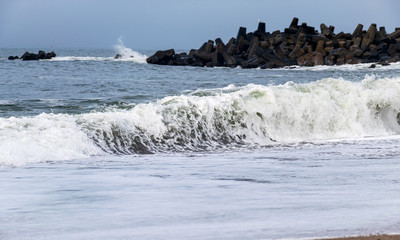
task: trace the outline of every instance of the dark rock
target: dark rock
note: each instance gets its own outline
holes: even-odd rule
[[[205,65],[205,67],[214,67],[213,63],[211,62],[207,62]]]
[[[369,60],[378,60],[379,58],[379,52],[375,49],[364,53],[364,58],[365,58]]]
[[[346,41],[344,40],[339,40],[337,43],[339,48],[345,48],[346,46]]]
[[[353,51],[355,56],[359,57],[362,56],[363,52],[361,49],[357,49]]]
[[[251,42],[253,38],[254,34],[251,32],[247,34],[246,33],[246,38],[245,39],[249,42]]]
[[[224,59],[225,65],[228,67],[234,67],[238,65],[238,61],[232,56],[227,53],[228,52],[223,52],[222,55]]]
[[[335,40],[336,42],[340,40],[344,40],[345,35],[344,32],[341,32],[337,34],[333,37],[334,42]]]
[[[329,39],[321,35],[308,35],[307,37],[306,35],[306,40],[309,41],[314,42],[312,43],[316,44],[320,41],[326,42],[330,40]]]
[[[46,53],[44,60],[45,59],[50,59],[54,57],[56,57],[56,53],[53,51],[49,53]]]
[[[245,40],[243,36],[241,36],[238,42],[238,47],[239,53],[241,53],[247,51],[248,47],[249,49],[250,43],[246,40]]]
[[[399,37],[400,37],[400,29],[398,30],[397,30],[394,32],[386,36],[390,39],[395,39]]]
[[[286,28],[284,30],[285,35],[286,34],[296,34],[298,31],[298,29]]]
[[[361,37],[357,37],[354,39],[354,43],[353,46],[360,47],[360,46],[362,39]]]
[[[29,52],[25,52],[20,58],[23,60],[34,60],[34,56],[30,53]]]
[[[158,51],[153,55],[146,59],[147,62],[150,63],[155,64],[166,65],[168,64],[171,59],[172,61],[174,54],[175,56],[175,51],[174,49],[171,49],[163,51]]]
[[[291,59],[294,59],[299,57],[305,54],[304,48],[303,50],[301,43],[300,45],[299,43],[297,44],[296,45],[291,52],[288,57]]]
[[[190,65],[194,62],[193,61],[192,57],[191,57],[185,53],[179,53],[181,54],[176,54],[175,57],[173,64],[174,65],[178,65],[183,66]]]
[[[387,34],[386,31],[385,27],[383,26],[382,25],[379,29],[380,33],[381,31],[385,36]]]
[[[392,55],[398,52],[398,49],[396,48],[396,44],[390,44],[387,51],[389,55]]]
[[[216,50],[212,55],[212,60],[213,66],[223,66],[225,61],[224,56],[223,58],[223,53],[227,52],[226,51],[226,48],[224,44],[222,43],[218,43],[216,46]]]
[[[363,62],[362,59],[356,58],[352,58],[352,59],[348,61],[350,61],[349,64],[359,64]]]
[[[324,23],[320,24],[321,34],[326,37],[330,39],[334,38],[333,37],[333,31],[324,24],[322,24]]]
[[[206,51],[207,42],[203,43],[203,45],[197,50],[201,52]]]
[[[207,62],[211,62],[213,59],[213,53],[203,52],[198,52],[200,53],[196,53],[195,56],[196,57],[200,60],[205,63]]]
[[[266,63],[266,65],[264,65],[264,68],[276,68],[283,67],[287,65],[284,61],[280,59],[276,56],[272,54],[267,52],[268,51],[261,51],[263,52],[259,53],[260,57],[264,59]]]
[[[346,40],[345,48],[348,49],[352,46],[353,42],[352,40]]]
[[[380,30],[376,32],[374,41],[377,42],[383,41],[386,37],[386,31],[384,27],[380,27]]]
[[[336,60],[335,56],[331,55],[327,55],[324,59],[325,65],[335,65],[336,61]]]
[[[266,41],[261,41],[260,43],[260,47],[264,50],[266,50],[268,47],[268,42]]]
[[[238,45],[232,44],[227,48],[227,54],[229,54],[231,56],[235,55],[237,51],[238,47],[236,46]]]
[[[226,45],[227,50],[231,45],[233,45],[235,41],[235,40],[236,39],[232,37],[228,42]]]
[[[36,54],[27,52],[25,52],[21,57],[22,60],[26,61],[35,60],[39,60]]]
[[[213,52],[214,45],[214,41],[210,40],[209,40],[206,45],[205,48],[205,52],[209,53]]]
[[[298,23],[299,19],[296,17],[295,16],[292,20],[292,21],[289,27],[291,29],[298,29]]]
[[[375,68],[376,66],[376,64],[371,64],[369,68]]]
[[[311,44],[310,46],[307,42],[303,47],[303,48],[306,54],[307,53],[311,53],[313,49]]]
[[[222,42],[221,38],[217,38],[216,40],[215,38],[215,42],[216,46],[218,44],[223,44],[223,40]]]
[[[339,57],[341,58],[337,58],[336,61],[336,65],[341,65],[345,64],[345,58],[343,57]]]
[[[9,55],[8,60],[15,60],[20,58],[17,56],[10,56]]]
[[[366,34],[363,38],[361,44],[361,49],[364,50],[372,43],[375,37],[376,31],[376,24],[371,24],[371,25],[368,30]]]
[[[333,50],[329,53],[332,55],[338,58],[344,58],[349,51],[347,49],[343,48],[338,48]]]
[[[45,59],[46,55],[46,53],[44,51],[40,50],[37,55],[37,58],[40,59]]]
[[[261,58],[255,57],[254,58],[250,58],[249,60],[243,62],[241,65],[242,68],[255,68],[260,67],[260,66],[265,64],[265,60]]]
[[[279,45],[279,49],[285,56],[286,58],[289,55],[290,51],[289,52],[290,48],[288,45],[288,43],[289,42],[285,41]]]
[[[334,50],[334,47],[326,47],[324,48],[325,52],[329,54],[330,52]]]
[[[238,43],[241,37],[243,37],[243,39],[246,39],[246,33],[247,29],[244,27],[240,27],[238,31],[235,44],[238,45],[239,45]]]
[[[156,64],[173,65],[208,66],[208,67],[223,66],[231,67],[240,66],[244,68],[273,68],[293,65],[310,66],[325,64],[332,65],[380,62],[382,64],[387,64],[394,61],[400,61],[400,29],[398,28],[388,36],[384,27],[380,27],[378,32],[375,24],[371,24],[367,31],[363,30],[363,25],[359,24],[352,33],[339,32],[338,34],[334,34],[335,26],[320,25],[321,30],[320,34],[311,26],[306,23],[298,24],[298,18],[293,18],[289,27],[283,32],[278,30],[271,33],[266,33],[266,24],[262,22],[259,23],[256,31],[247,33],[245,27],[240,27],[236,38],[231,38],[225,46],[220,38],[206,42],[197,50],[193,49],[188,53],[175,54],[174,50],[160,51],[148,58],[147,62]],[[47,58],[48,54],[39,51],[38,55],[27,53],[23,56],[26,60]]]
[[[114,57],[114,59],[121,59],[122,57],[122,55],[120,54],[116,54]]]
[[[249,47],[248,52],[248,57],[249,59],[254,57],[257,49],[259,45],[258,37],[253,37],[253,39]]]
[[[258,27],[256,31],[258,33],[262,34],[266,33],[266,24],[263,22],[259,22]]]
[[[325,43],[326,47],[334,47],[334,45],[333,41],[328,41]]]
[[[322,56],[326,56],[326,53],[324,49],[325,42],[323,40],[319,40],[321,41],[318,41],[315,51],[318,52],[322,54]]]
[[[323,55],[319,52],[312,52],[307,54],[306,54],[298,58],[297,59],[297,64],[301,66],[311,66],[324,65],[324,60]]]
[[[303,45],[303,43],[304,45],[307,39],[306,37],[307,37],[305,33],[299,32],[298,34],[296,43],[299,44]]]
[[[56,56],[56,54],[52,51],[51,53],[47,53],[43,51],[40,50],[37,54],[26,52],[21,56],[21,59],[25,61],[35,60],[50,59]]]
[[[400,53],[395,53],[397,54],[391,55],[391,62],[396,62],[400,61]]]
[[[361,37],[362,36],[363,26],[362,24],[358,24],[358,25],[354,31],[352,35],[352,37],[353,39],[357,37]]]
[[[315,34],[316,32],[315,33],[315,28],[307,25],[307,23],[302,23],[302,24],[299,29],[299,31],[300,31],[306,34]]]

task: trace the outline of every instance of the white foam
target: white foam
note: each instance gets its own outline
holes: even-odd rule
[[[304,71],[325,71],[329,70],[342,71],[355,71],[364,70],[379,71],[383,71],[400,69],[400,62],[396,62],[394,63],[390,63],[390,65],[386,66],[382,66],[381,64],[377,63],[367,63],[353,64],[335,65],[331,66],[323,65],[311,67],[293,66],[282,68],[280,70]],[[371,64],[375,64],[375,68],[370,68]]]
[[[329,78],[306,84],[296,84],[292,82],[277,86],[265,86],[252,84],[242,87],[229,86],[221,89],[198,90],[189,95],[173,96],[167,97],[152,103],[140,104],[129,110],[114,110],[76,115],[58,114],[42,114],[34,117],[8,118],[0,118],[0,163],[15,165],[31,162],[80,158],[103,153],[100,149],[106,152],[127,154],[151,152],[185,151],[190,150],[197,151],[206,149],[225,148],[236,144],[269,145],[276,141],[280,143],[390,136],[400,132],[397,116],[400,105],[400,78],[390,78],[380,79],[372,75],[360,82],[351,82],[341,79]]]
[[[77,56],[58,56],[49,60],[44,60],[47,61],[112,61],[115,59],[112,57],[99,57],[85,56],[81,57]]]
[[[9,118],[0,118],[0,165],[11,165],[16,166],[34,162],[51,161],[75,159],[88,157],[102,153],[100,149],[94,145],[92,141],[81,131],[79,126],[75,122],[75,117],[63,114],[42,114],[35,117]]]
[[[118,40],[118,42],[114,47],[115,51],[123,57],[119,58],[115,58],[115,56],[104,57],[84,56],[57,56],[51,59],[42,61],[124,61],[140,63],[146,63],[147,56],[131,49],[131,48],[126,47],[123,42],[121,36]]]
[[[117,53],[121,55],[122,57],[122,58],[118,60],[123,61],[132,61],[140,63],[146,63],[147,56],[139,53],[140,52],[134,51],[132,49],[125,46],[122,40],[122,37],[119,37],[118,42],[118,44],[114,45],[114,49],[118,52]]]
[[[251,144],[271,144],[271,139],[281,142],[313,141],[320,140],[364,137],[371,136],[388,136],[397,132],[396,128],[388,126],[385,122],[389,116],[392,125],[397,122],[393,114],[384,118],[379,115],[380,111],[388,106],[397,110],[400,106],[400,79],[376,79],[372,76],[359,83],[354,83],[339,79],[326,79],[312,83],[304,84],[295,84],[290,82],[284,85],[276,86],[264,86],[251,84],[244,87],[235,87],[231,85],[223,89],[205,90],[199,90],[190,95],[173,96],[162,99],[154,103],[136,105],[132,110],[109,113],[93,113],[82,117],[86,130],[89,134],[94,133],[94,129],[101,129],[101,134],[96,133],[101,139],[92,134],[92,138],[97,139],[105,150],[110,144],[117,149],[124,145],[106,138],[115,138],[116,132],[120,141],[129,141],[133,136],[141,138],[150,150],[187,149],[195,149],[201,147],[218,147],[230,142],[245,142]],[[131,146],[131,142],[124,144]]]

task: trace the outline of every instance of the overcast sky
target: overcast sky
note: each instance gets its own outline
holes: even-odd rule
[[[392,32],[395,27],[400,27],[400,0],[283,0],[277,1],[255,0],[80,0],[0,0],[0,47],[45,48],[52,46],[56,48],[112,48],[120,36],[129,48],[141,50],[149,50],[173,48],[178,49],[198,48],[204,41],[220,37],[225,41],[236,34],[239,26],[247,27],[248,31],[255,31],[259,19],[267,23],[267,31],[282,30],[289,25],[294,16],[298,17],[300,21],[319,28],[320,23],[336,26],[335,32],[343,31],[352,32],[358,23],[362,23],[365,30],[372,22],[386,27],[387,32]]]

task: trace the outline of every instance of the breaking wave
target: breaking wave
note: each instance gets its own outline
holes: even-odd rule
[[[58,56],[49,60],[45,60],[48,61],[124,61],[140,63],[146,63],[147,56],[131,49],[125,46],[121,38],[121,36],[118,40],[118,42],[114,47],[116,54],[120,54],[120,58],[115,58],[115,54],[114,56],[107,57],[87,56]]]
[[[104,112],[95,112],[75,115],[61,114],[42,114],[32,117],[20,117],[0,118],[0,164],[17,165],[32,162],[62,160],[81,158],[104,154],[136,154],[195,151],[205,151],[219,149],[229,149],[234,147],[263,146],[280,143],[364,137],[369,136],[386,136],[400,133],[399,121],[400,101],[400,78],[392,78],[378,79],[374,77],[368,77],[361,82],[352,82],[341,79],[329,78],[306,84],[296,84],[292,82],[277,86],[248,85],[243,87],[229,86],[219,89],[198,90],[187,95],[170,96],[154,102],[139,104],[128,110],[116,109]]]

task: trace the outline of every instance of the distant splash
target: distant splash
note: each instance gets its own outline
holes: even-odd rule
[[[122,37],[119,37],[118,40],[118,44],[114,45],[114,49],[118,52],[116,53],[119,54],[123,57],[119,60],[123,60],[134,61],[140,63],[146,63],[147,56],[134,51],[130,48],[125,47],[124,43],[123,42]]]
[[[139,53],[140,52],[135,51],[130,48],[126,47],[123,42],[121,37],[120,37],[117,44],[113,46],[116,52],[116,54],[119,54],[123,57],[116,59],[114,54],[114,56],[104,57],[82,56],[58,56],[49,60],[45,60],[48,61],[124,61],[140,63],[146,63],[147,56]]]
[[[207,151],[232,148],[266,146],[299,142],[386,136],[399,134],[400,90],[400,78],[379,78],[370,75],[361,82],[352,82],[337,78],[329,78],[306,84],[298,84],[291,82],[276,86],[265,86],[252,84],[242,87],[230,85],[224,88],[195,91],[188,95],[166,97],[155,102],[137,105],[129,110],[111,109],[104,112],[97,112],[74,115],[62,114],[42,114],[32,117],[22,117],[0,118],[0,165],[20,165],[32,162],[67,160],[105,154],[144,154],[149,153]]]

